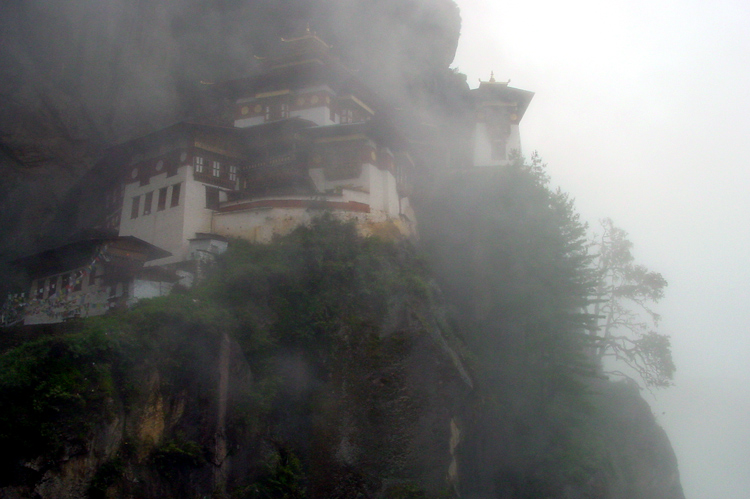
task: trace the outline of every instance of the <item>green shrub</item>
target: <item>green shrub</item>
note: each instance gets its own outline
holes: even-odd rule
[[[203,453],[202,447],[194,441],[188,440],[181,436],[176,437],[178,438],[168,440],[154,450],[150,456],[150,460],[156,470],[161,474],[172,479],[179,472],[203,466],[206,462]]]
[[[121,458],[117,457],[101,465],[97,470],[88,487],[88,497],[91,499],[104,499],[109,488],[117,483],[122,476],[124,468],[124,464]]]

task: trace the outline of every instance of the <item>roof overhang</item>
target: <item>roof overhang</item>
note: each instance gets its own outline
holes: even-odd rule
[[[37,277],[61,273],[85,266],[90,264],[105,247],[107,253],[117,257],[144,262],[171,256],[171,253],[147,242],[133,236],[114,236],[112,237],[89,237],[73,241],[66,244],[45,250],[19,258],[11,262],[15,266],[25,269],[31,277]]]
[[[516,122],[520,122],[524,115],[534,95],[534,92],[529,91],[512,87],[509,87],[507,83],[481,82],[479,87],[471,90],[475,103],[479,106],[495,106],[505,104],[511,104],[516,106],[516,111],[517,117]]]

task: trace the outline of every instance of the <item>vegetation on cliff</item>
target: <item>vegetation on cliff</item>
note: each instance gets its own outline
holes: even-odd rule
[[[0,445],[20,451],[3,456],[2,486],[22,497],[87,496],[193,497],[209,494],[237,497],[428,497],[460,493],[467,497],[681,497],[673,453],[647,408],[639,406],[637,391],[602,380],[589,335],[593,318],[584,311],[598,281],[587,248],[586,231],[565,194],[550,190],[542,163],[534,157],[528,164],[520,159],[507,169],[476,172],[446,179],[422,208],[423,257],[407,242],[358,237],[354,227],[325,216],[268,246],[234,241],[204,284],[163,298],[143,301],[129,312],[81,322],[77,332],[40,339],[5,352],[0,358]],[[70,463],[77,463],[77,480],[70,479]]]
[[[356,490],[368,496],[391,487],[437,492],[446,488],[445,471],[451,458],[445,444],[459,394],[466,391],[454,349],[456,342],[437,310],[439,295],[422,260],[407,244],[360,238],[353,227],[325,217],[270,246],[257,246],[237,241],[217,264],[211,279],[195,289],[144,302],[127,313],[83,321],[79,332],[37,340],[6,352],[0,358],[0,396],[4,409],[0,426],[0,445],[20,450],[4,456],[2,486],[29,490],[57,475],[66,462],[96,455],[77,487],[93,497],[109,490],[151,497],[189,497],[214,490],[239,497],[350,497]],[[221,339],[226,333],[242,351],[231,375],[226,414],[220,416]],[[228,460],[233,463],[224,480],[214,480],[211,474]],[[226,456],[216,449],[218,438],[226,438]],[[101,447],[102,433],[111,443]]]
[[[542,161],[534,155],[528,163],[518,157],[507,169],[461,173],[445,178],[420,211],[421,233],[426,252],[440,282],[474,363],[477,386],[463,416],[467,431],[461,449],[463,472],[473,478],[462,489],[467,495],[481,497],[618,497],[617,475],[621,466],[632,467],[639,459],[658,464],[656,454],[637,456],[609,448],[615,424],[603,415],[600,401],[613,396],[614,384],[603,380],[589,331],[596,329],[597,316],[588,312],[601,278],[588,242],[587,226],[580,220],[567,194],[551,189]],[[645,486],[629,497],[682,497],[679,483],[670,478],[651,491]],[[655,423],[650,414],[643,421],[643,431]]]

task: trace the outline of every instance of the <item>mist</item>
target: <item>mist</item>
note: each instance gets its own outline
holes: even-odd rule
[[[677,369],[674,387],[645,395],[669,435],[676,450],[687,498],[711,497],[744,498],[748,489],[747,425],[743,423],[750,397],[747,362],[749,319],[745,302],[750,269],[744,258],[750,243],[746,229],[749,208],[746,193],[750,178],[744,165],[750,152],[743,135],[750,127],[747,92],[743,90],[750,78],[747,66],[739,62],[747,54],[750,42],[745,29],[750,12],[738,2],[676,4],[636,2],[555,4],[547,2],[505,3],[459,0],[463,20],[462,37],[454,65],[469,75],[469,82],[487,78],[489,71],[519,87],[537,92],[521,129],[524,152],[538,151],[548,164],[552,180],[575,198],[578,210],[593,226],[599,218],[610,217],[630,234],[637,258],[669,281],[665,299],[657,307],[663,318],[660,330],[670,335]]]
[[[741,69],[720,63],[703,44],[697,6],[673,21],[669,9],[645,12],[646,6],[582,6],[589,17],[559,7],[486,4],[478,0],[285,1],[175,0],[169,2],[73,1],[61,6],[40,0],[4,4],[0,24],[0,93],[7,103],[0,112],[2,179],[0,260],[5,262],[59,244],[100,216],[97,195],[113,182],[102,160],[118,145],[186,120],[230,124],[234,102],[217,90],[217,83],[258,76],[283,37],[315,32],[372,93],[385,120],[399,125],[399,140],[416,147],[413,204],[422,211],[420,248],[430,251],[435,283],[418,263],[415,282],[426,281],[435,303],[414,302],[430,317],[431,335],[442,342],[437,354],[426,347],[409,358],[408,379],[430,392],[418,368],[436,355],[429,372],[446,371],[446,385],[445,408],[430,399],[428,424],[443,424],[438,432],[421,428],[420,436],[444,451],[449,447],[427,437],[434,434],[443,439],[453,409],[469,420],[484,409],[485,399],[457,410],[472,384],[467,371],[481,380],[477,393],[497,396],[495,411],[466,432],[467,445],[435,459],[442,463],[461,455],[474,480],[465,485],[466,497],[479,497],[498,486],[506,495],[526,487],[550,487],[565,474],[540,458],[568,428],[569,408],[585,406],[567,385],[571,365],[590,373],[596,370],[569,352],[581,348],[561,310],[580,309],[586,291],[573,285],[564,293],[578,267],[562,253],[546,260],[546,242],[561,243],[551,210],[568,204],[552,194],[558,185],[575,199],[575,209],[594,227],[599,218],[610,217],[631,235],[637,259],[669,280],[666,299],[657,306],[663,317],[660,331],[671,336],[677,368],[676,388],[643,393],[674,444],[688,498],[741,492],[742,434],[738,412],[714,410],[718,406],[746,407],[744,359],[740,355],[748,340],[741,335],[747,268],[739,263],[746,209],[740,154],[729,147],[747,121],[732,101],[742,87],[716,91],[704,68],[742,78]],[[466,168],[474,111],[470,89],[491,75],[536,94],[519,127],[523,154],[540,151],[553,184],[522,160],[511,170],[484,176],[443,175],[442,167]],[[649,441],[658,450],[640,463],[665,474],[675,498],[681,496],[666,437],[649,427],[651,420],[631,384],[609,385],[598,378],[592,384],[606,414],[619,424],[631,415],[649,431],[637,432],[631,442]],[[277,414],[298,411],[281,433],[313,427],[305,405],[310,392],[329,386],[324,361],[304,359],[306,346],[275,359],[298,406],[276,406]],[[282,275],[262,274],[272,285],[300,280],[308,291],[318,284],[294,263]],[[379,331],[411,318],[384,306],[389,313],[367,326]],[[598,452],[596,443],[582,436],[563,452]],[[254,297],[264,326],[278,319],[263,298]],[[705,22],[716,31],[735,18],[722,10]],[[624,449],[621,464],[634,455],[613,430],[609,449]],[[17,289],[24,277],[3,270],[3,288]],[[290,437],[300,453],[311,452],[303,432]],[[608,485],[601,471],[585,486],[595,491]],[[555,321],[561,321],[563,353],[556,352]],[[711,39],[716,51],[729,44],[729,32]],[[367,373],[366,390],[383,382],[378,374]],[[737,122],[720,134],[712,131],[733,115]],[[713,454],[719,474],[700,461]],[[564,221],[579,230],[576,215],[565,212]],[[538,463],[548,467],[549,477],[535,477]],[[406,251],[388,265],[413,261]],[[701,430],[712,418],[719,433]],[[716,391],[715,379],[726,380],[726,391]],[[477,355],[463,353],[458,343],[469,345]],[[620,476],[610,486],[630,487]],[[716,442],[723,442],[722,451],[710,454]],[[559,22],[572,12],[576,23]]]

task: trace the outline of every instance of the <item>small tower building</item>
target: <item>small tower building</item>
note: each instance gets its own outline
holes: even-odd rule
[[[507,165],[514,150],[521,154],[521,145],[519,131],[519,124],[534,94],[533,92],[510,87],[509,82],[496,82],[493,73],[488,81],[480,81],[479,87],[471,91],[475,108],[475,122],[473,136],[473,165],[479,167]]]

